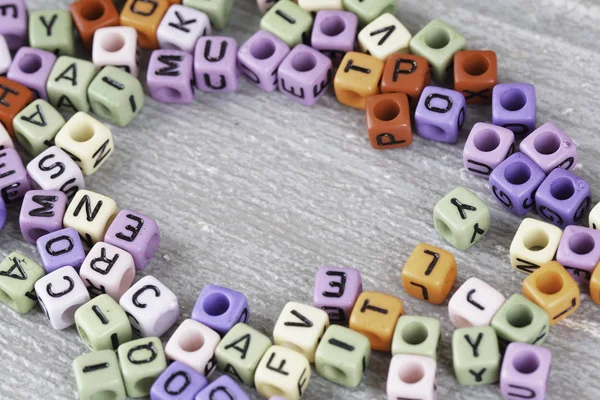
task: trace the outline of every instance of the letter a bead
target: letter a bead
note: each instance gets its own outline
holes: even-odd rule
[[[392,346],[392,341],[395,327],[397,322],[403,311],[403,305],[400,299],[394,297],[386,294],[374,292],[362,292],[355,305],[350,318],[349,328],[366,336],[369,340],[373,350],[384,351],[390,351]]]
[[[594,270],[596,269],[600,261],[600,232],[591,228],[581,227],[571,225],[567,227],[563,233],[556,256],[556,261],[562,265],[577,283],[588,283]]]
[[[231,289],[215,285],[209,284],[204,286],[198,298],[192,311],[191,318],[206,325],[216,331],[221,335],[225,335],[234,325],[240,322],[247,323],[249,316],[249,310],[247,298],[244,294]]]
[[[383,61],[393,54],[398,53],[408,53],[409,46],[412,36],[406,27],[391,13],[385,13],[377,18],[360,31],[358,35],[358,40],[361,51],[371,55]]]
[[[207,326],[201,323],[191,319],[185,319],[175,331],[165,346],[165,351],[169,359],[181,362],[191,367],[199,373],[205,376],[209,377],[217,366],[215,359],[215,351],[220,341],[219,334]]]
[[[87,89],[96,74],[96,68],[92,62],[67,56],[61,56],[56,60],[46,84],[48,94],[49,102],[60,111],[65,111],[72,112],[81,111],[88,112],[90,108],[87,96]],[[79,0],[74,3],[85,2],[88,0]]]
[[[119,26],[120,18],[114,3],[110,0],[79,0],[71,4],[69,8],[74,24],[85,47],[89,52],[92,48],[93,38],[96,31],[102,27]]]
[[[248,396],[232,378],[228,376],[221,376],[212,382],[197,395],[193,400],[210,400],[227,397],[227,398],[235,400],[251,400]]]
[[[0,104],[0,122],[12,137],[14,134],[13,119],[18,113],[34,100],[33,92],[25,86],[17,82],[11,80],[5,77],[0,76],[0,97],[3,101]]]
[[[41,153],[27,165],[27,172],[32,182],[32,187],[44,190],[59,190],[66,194],[70,201],[80,189],[84,189],[85,184],[82,172],[68,154],[56,146],[52,146]]]
[[[412,142],[412,129],[411,116],[408,98],[404,93],[392,93],[390,94],[381,94],[368,97],[366,101],[366,108],[367,124],[369,140],[374,149],[389,149],[409,146]]]
[[[456,143],[465,120],[466,116],[466,105],[464,97],[460,93],[453,90],[430,86],[424,89],[422,93],[414,115],[416,132],[420,136],[427,139],[447,143]]]
[[[0,15],[0,34],[4,36],[10,50],[15,51],[25,45],[27,38],[27,10],[25,0],[0,0],[0,8],[3,12]]]
[[[257,368],[255,378],[255,382],[258,393],[262,396],[268,398],[272,396],[283,396],[289,400],[300,400],[310,381],[311,371],[310,365],[307,359],[301,354],[295,351],[285,347],[275,345],[270,347],[266,352],[260,362]]]
[[[117,205],[112,199],[103,195],[86,190],[81,190],[76,193],[65,214],[63,221],[63,225],[67,228],[74,228],[78,232],[86,246],[90,248],[96,243],[102,240],[108,228],[108,224],[114,219],[117,213]]]
[[[29,258],[17,252],[13,252],[0,263],[0,301],[20,314],[26,314],[36,304],[37,300],[34,289],[35,283],[44,276],[45,272],[41,266]]]
[[[485,123],[478,122],[474,125],[467,139],[463,152],[463,161],[465,169],[477,176],[488,179],[493,170],[497,167],[508,157],[514,152],[515,140],[513,132],[508,129]]]
[[[150,396],[150,400],[171,400],[175,399],[192,400],[203,388],[207,386],[208,382],[205,377],[201,375],[192,368],[180,362],[176,361],[170,364],[161,374],[151,387]]]
[[[91,350],[105,350],[103,349],[117,350],[120,344],[130,341],[132,337],[132,330],[126,313],[120,308],[118,303],[105,293],[91,300],[77,309],[75,313],[75,323],[79,334],[82,340],[89,346]]]
[[[546,123],[534,131],[521,142],[519,149],[541,167],[541,169],[548,175],[554,168],[562,168],[567,170],[571,170],[576,166],[578,161],[576,145],[570,137],[556,125],[552,123]]]
[[[490,384],[498,382],[500,371],[501,357],[497,335],[493,328],[488,326],[457,329],[454,331],[452,341],[453,366],[455,375],[460,385],[477,385]]]
[[[388,374],[386,391],[388,400],[407,399],[436,400],[436,385],[437,365],[436,361],[429,357],[416,355],[400,354],[393,357],[391,361]]]
[[[161,102],[177,104],[188,104],[194,102],[193,73],[193,55],[179,50],[154,50],[151,54],[147,70],[146,82],[150,96]]]
[[[290,50],[287,44],[277,37],[270,33],[265,31],[258,31],[252,36],[239,48],[237,56],[238,64],[238,68],[241,74],[264,91],[271,92],[277,88],[277,69]]]
[[[334,88],[336,96],[339,102],[348,106],[359,109],[365,109],[366,101],[367,97],[380,93],[379,82],[383,72],[384,62],[374,57],[364,54],[356,52],[347,52],[340,64],[334,80]]]
[[[440,321],[435,318],[416,316],[407,316],[400,317],[395,329],[392,345],[392,355],[403,354],[410,354],[427,356],[437,361],[441,342],[441,332]]]
[[[512,241],[510,249],[511,265],[517,270],[526,274],[530,274],[541,266],[553,260],[559,246],[563,233],[561,229],[555,226],[545,222],[530,218],[526,218],[521,223]]]
[[[536,121],[536,94],[534,85],[520,83],[512,83],[508,84],[499,84],[494,87],[492,95],[492,124],[500,126],[512,130],[519,139],[524,137],[535,129]]]
[[[362,291],[362,283],[361,276],[359,271],[351,268],[344,268],[324,266],[317,270],[313,292],[313,306],[321,309],[328,313],[330,323],[347,325],[352,310],[357,299]]]
[[[90,400],[108,397],[117,400],[124,400],[126,397],[125,388],[116,353],[111,350],[102,350],[80,355],[73,362],[73,368],[79,396],[81,400]]]
[[[198,40],[195,47],[194,60],[194,74],[196,83],[201,91],[225,93],[234,92],[237,90],[239,80],[238,75],[236,54],[238,50],[237,42],[234,38],[221,36],[205,36]]]
[[[20,210],[19,223],[24,240],[29,243],[34,244],[40,237],[63,228],[62,221],[67,205],[67,197],[63,192],[54,191],[31,190],[26,193]]]
[[[497,333],[499,339],[504,343],[511,342],[521,342],[541,345],[546,340],[549,330],[549,321],[548,314],[540,307],[520,294],[514,294],[508,299],[496,314],[492,320],[491,325]]]
[[[550,373],[552,356],[550,350],[544,347],[521,343],[511,343],[507,348],[503,360],[500,379],[500,390],[504,399],[515,400],[527,399],[538,400],[542,400],[546,398],[546,391]]]
[[[121,371],[125,385],[127,396],[132,397],[144,397],[148,395],[154,382],[167,367],[167,364],[162,343],[158,337],[140,338],[139,339],[125,343],[119,346],[117,353]]]
[[[280,0],[263,16],[260,22],[260,29],[269,32],[278,37],[289,46],[293,47],[298,44],[308,42],[313,22],[313,19],[310,13],[304,10],[290,0]]]
[[[120,25],[135,28],[138,33],[140,47],[144,49],[154,49],[158,48],[157,30],[162,19],[170,5],[167,0],[127,0],[120,14]],[[97,40],[95,35],[94,40]]]
[[[469,279],[457,290],[449,301],[448,308],[450,319],[453,325],[458,328],[462,328],[474,326],[484,326],[489,325],[496,312],[501,308],[505,301],[505,297],[499,292],[491,286],[479,279],[474,277]]]
[[[85,252],[81,240],[77,231],[72,228],[65,228],[47,234],[42,236],[35,242],[43,265],[47,274],[65,266],[71,266],[78,271],[85,257]]]
[[[15,136],[17,141],[27,153],[34,157],[38,155],[49,147],[53,145],[55,137],[58,132],[63,126],[65,121],[61,114],[51,105],[46,101],[42,99],[37,99],[26,107],[14,118],[13,123],[15,131]]]
[[[87,288],[92,295],[97,295],[105,293],[112,297],[115,301],[119,301],[122,295],[130,288],[135,276],[135,266],[132,256],[127,252],[107,243],[102,242],[98,242],[90,250],[82,264],[80,270],[80,276]]]
[[[169,7],[160,24],[157,31],[157,36],[159,45],[161,49],[179,50],[193,54],[196,43],[201,36],[210,35],[212,31],[209,18],[205,13],[190,7],[183,6],[179,4],[174,4]]]

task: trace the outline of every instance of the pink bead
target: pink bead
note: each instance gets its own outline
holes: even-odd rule
[[[206,35],[210,35],[212,30],[209,18],[204,12],[196,9],[178,4],[174,4],[169,7],[162,20],[157,30],[157,37],[160,49],[175,49],[184,51],[188,53],[193,53],[195,45],[199,38]]]
[[[214,358],[215,351],[220,341],[220,337],[218,333],[201,323],[191,319],[185,319],[172,335],[165,347],[165,352],[168,358],[172,360],[178,361],[189,366],[204,376],[208,376],[216,369],[216,362]]]
[[[414,355],[401,354],[393,357],[390,364],[387,382],[387,394],[388,400],[407,399],[436,400],[436,386],[437,364],[431,357]]]
[[[238,51],[238,69],[242,75],[265,91],[270,92],[274,91],[277,87],[278,82],[277,77],[277,69],[290,50],[287,44],[272,34],[265,31],[258,31],[241,46]]]
[[[456,291],[449,301],[448,308],[450,319],[453,325],[457,328],[463,328],[475,326],[485,326],[489,325],[493,317],[505,302],[505,297],[499,292],[491,286],[478,278],[470,278]]]
[[[99,68],[109,65],[121,68],[137,77],[139,73],[138,50],[138,35],[134,28],[126,26],[120,26],[118,27],[107,27],[98,29],[94,34],[92,54],[92,62]]]
[[[44,50],[27,47],[23,47],[18,50],[8,71],[7,77],[12,80],[20,83],[31,89],[36,97],[48,100],[46,88],[46,83],[56,60],[56,56],[52,53]]]
[[[236,40],[234,38],[221,36],[206,36],[199,39],[195,47],[194,60],[194,72],[197,86],[200,90],[210,92],[234,92],[238,89],[237,53],[238,49]]]
[[[180,50],[156,50],[151,53],[147,71],[146,83],[150,94],[153,98],[163,103],[184,104],[188,104],[194,102],[193,73],[193,59],[192,55]]]
[[[27,171],[24,166],[16,150],[12,148],[7,148],[0,151],[0,196],[6,205],[20,200],[30,188],[30,183],[27,175]]]

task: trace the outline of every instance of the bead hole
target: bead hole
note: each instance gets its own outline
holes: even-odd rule
[[[330,365],[325,365],[321,367],[322,369],[322,375],[327,377],[329,379],[327,380],[336,381],[344,381],[346,378],[346,373],[340,369],[334,366]]]
[[[111,120],[112,118],[112,113],[110,109],[108,107],[101,103],[97,102],[93,102],[91,105],[94,112],[104,119]]]
[[[544,294],[548,295],[552,295],[558,293],[562,290],[563,286],[563,279],[561,275],[554,271],[548,271],[540,275],[536,281],[536,286],[538,290]]]
[[[83,18],[89,21],[93,21],[101,18],[105,14],[105,9],[104,5],[100,2],[96,1],[92,1],[87,3],[82,9],[81,13]]]
[[[306,52],[300,52],[293,57],[291,64],[293,69],[299,72],[306,72],[310,71],[316,67],[317,61],[314,55],[310,53]]]
[[[527,98],[524,92],[517,88],[513,88],[508,90],[501,96],[500,103],[503,108],[509,111],[517,111],[521,109],[525,106],[527,102]]]
[[[539,153],[544,155],[548,155],[552,154],[556,152],[560,149],[561,143],[561,139],[557,134],[553,132],[548,131],[546,132],[542,132],[534,141],[534,149]]]
[[[557,180],[551,184],[550,190],[551,194],[555,199],[562,200],[566,200],[572,197],[575,191],[575,187],[571,179],[564,177]]]
[[[505,179],[510,183],[514,185],[520,185],[526,183],[530,179],[531,175],[531,171],[529,167],[525,163],[521,162],[515,162],[507,167],[504,172]]]
[[[327,36],[333,37],[338,35],[342,33],[346,29],[346,25],[343,19],[339,16],[334,15],[324,19],[321,25],[321,32]]]
[[[117,395],[114,391],[108,390],[106,390],[101,392],[95,393],[90,397],[90,400],[115,400],[117,399]]]
[[[112,32],[103,37],[101,44],[102,49],[108,52],[116,52],[122,49],[125,45],[125,38],[120,33]]]
[[[119,287],[119,296],[129,289],[133,280],[135,276],[135,269],[133,268],[129,268],[125,273],[122,278]]]
[[[277,397],[281,397],[287,394],[284,391],[277,387],[273,385],[264,385],[262,389],[266,398]]]
[[[479,76],[485,74],[489,69],[489,62],[487,58],[480,54],[474,54],[469,56],[464,60],[463,67],[465,72],[470,75],[475,76]]]
[[[203,308],[205,312],[209,315],[214,316],[218,316],[222,315],[228,311],[230,304],[228,297],[221,293],[213,293],[208,296],[205,300],[203,304]]]
[[[419,126],[419,131],[428,136],[437,136],[441,137],[446,135],[446,131],[443,129],[435,125],[429,124],[423,124]]]
[[[136,390],[140,392],[147,393],[149,393],[152,386],[156,380],[156,377],[147,377],[149,378],[144,378],[138,381],[135,385]]]
[[[1,302],[7,305],[8,307],[13,308],[17,305],[16,304],[10,295],[9,295],[4,291],[0,289],[0,302]]]
[[[500,144],[501,139],[499,134],[495,131],[491,129],[485,129],[477,133],[474,139],[474,144],[476,148],[480,151],[485,152],[490,152],[496,149]]]
[[[518,305],[511,308],[507,313],[507,322],[512,326],[518,328],[522,328],[527,326],[531,324],[533,320],[533,313],[530,308],[526,305]]]
[[[575,234],[570,238],[568,243],[571,251],[577,254],[582,255],[589,254],[595,247],[595,241],[593,237],[589,234],[584,232],[580,232]]]
[[[518,353],[513,360],[513,367],[519,372],[523,374],[530,374],[536,371],[539,367],[540,361],[538,357],[534,352],[530,351],[523,351]]]
[[[442,237],[447,238],[451,238],[452,236],[452,232],[448,226],[445,222],[439,219],[435,219],[435,224],[436,228]]]
[[[95,131],[93,127],[89,123],[80,125],[74,130],[70,132],[70,136],[74,141],[79,142],[86,142],[94,137]]]
[[[413,361],[409,361],[409,362],[402,364],[398,372],[398,378],[405,383],[410,384],[414,384],[419,382],[424,376],[425,372],[422,366],[418,363]]]
[[[261,38],[253,43],[250,47],[250,52],[253,57],[259,60],[264,60],[270,58],[274,54],[276,49],[274,44],[272,40],[265,38]]]
[[[92,348],[91,342],[85,330],[84,330],[78,326],[77,325],[77,330],[82,340],[91,348]]]
[[[400,108],[398,104],[394,101],[390,99],[386,99],[381,101],[375,105],[374,109],[374,113],[376,118],[382,121],[390,121],[396,118],[400,113]]]
[[[427,32],[425,39],[425,44],[429,47],[433,49],[441,49],[447,46],[450,42],[450,36],[449,32],[445,29],[441,27],[435,27]]]
[[[37,54],[27,54],[20,59],[18,66],[21,71],[25,73],[30,74],[37,72],[42,66],[42,61],[41,57]]]
[[[184,331],[177,341],[181,349],[186,352],[194,352],[200,350],[204,344],[204,339],[201,333],[194,331]]]
[[[180,98],[181,94],[177,89],[169,87],[163,87],[159,89],[158,90],[158,95],[161,96],[165,97],[168,99],[172,100],[176,100]]]
[[[549,236],[542,230],[537,230],[530,233],[524,240],[524,244],[527,249],[531,251],[540,251],[547,247],[549,243]]]
[[[407,343],[411,345],[418,345],[426,341],[428,337],[428,331],[426,326],[421,322],[415,321],[405,326],[402,331],[402,339]]]

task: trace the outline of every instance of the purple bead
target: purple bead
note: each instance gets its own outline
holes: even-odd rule
[[[522,83],[511,83],[509,84],[499,84],[494,87],[492,97],[492,121],[494,125],[502,126],[511,130],[521,138],[533,131],[536,125],[536,94],[534,85]]]
[[[264,91],[271,92],[275,90],[278,84],[277,73],[278,67],[290,51],[288,45],[272,34],[265,31],[258,31],[241,46],[238,51],[238,68],[240,73]]]
[[[132,255],[137,270],[141,270],[145,268],[158,248],[160,240],[160,232],[157,223],[151,218],[142,214],[127,210],[121,210],[111,224],[106,233],[104,238],[104,242],[111,244],[128,252]]]
[[[536,163],[548,174],[555,168],[563,168],[567,170],[573,169],[577,164],[577,151],[576,146],[572,139],[553,123],[546,123],[537,129],[521,142],[519,149]]]
[[[9,204],[22,199],[26,192],[31,188],[26,169],[15,149],[7,148],[0,150],[0,195],[5,204]]]
[[[514,152],[514,144],[515,140],[513,132],[507,129],[490,124],[480,122],[474,125],[467,139],[463,152],[463,162],[466,169],[475,175],[487,179],[492,171],[503,161]]]
[[[226,375],[223,375],[208,385],[196,396],[194,400],[251,400],[248,396],[232,378]]]
[[[232,289],[210,284],[206,284],[202,290],[196,302],[191,315],[191,318],[213,329],[223,336],[236,324],[240,322],[247,323],[249,316],[249,309],[247,299],[245,295]]]
[[[21,207],[19,221],[21,232],[25,241],[34,244],[42,236],[54,232],[63,228],[63,220],[68,200],[66,194],[60,191],[30,190],[25,195]]]
[[[239,79],[237,65],[237,55],[238,49],[237,42],[234,38],[221,36],[209,36],[202,37],[196,42],[194,57],[194,71],[196,83],[198,87],[201,91],[212,92],[234,92],[238,89]]]
[[[354,50],[357,35],[358,21],[356,14],[347,11],[329,10],[322,10],[317,12],[314,22],[311,39],[311,46],[329,56],[335,64],[339,64],[346,52],[350,52]]]
[[[352,309],[357,299],[362,291],[362,282],[360,272],[354,269],[329,266],[323,266],[317,270],[313,292],[313,306],[322,309],[328,313],[331,324],[340,324],[347,325],[349,320]]]
[[[489,177],[490,191],[505,208],[512,213],[519,216],[523,216],[535,206],[535,193],[546,177],[540,167],[529,158],[523,154],[518,152],[512,155],[495,168]]]
[[[0,230],[2,229],[6,222],[6,207],[4,202],[1,197],[0,200]]]
[[[557,252],[556,259],[571,274],[576,282],[581,283],[589,284],[592,273],[600,261],[600,231],[590,228],[571,225],[564,230]]]
[[[78,271],[85,258],[85,253],[84,248],[78,233],[74,228],[67,228],[52,232],[40,237],[37,241],[36,244],[45,272],[49,273],[65,266],[71,266]]]
[[[502,394],[505,399],[519,400],[521,399],[544,400],[550,371],[552,358],[551,351],[547,348],[535,345],[517,342],[513,342],[508,345],[503,359],[500,376],[500,389]]]
[[[27,11],[25,3],[25,0],[0,0],[0,23],[0,34],[3,35],[11,51],[15,51],[17,50],[26,44],[27,36]]]
[[[207,386],[208,382],[206,378],[188,366],[178,361],[174,361],[164,370],[151,387],[150,396],[150,400],[194,400],[194,398],[201,390]]]
[[[423,91],[415,112],[415,123],[417,134],[422,137],[431,140],[448,143],[456,143],[458,139],[460,130],[463,126],[466,115],[466,102],[463,94],[454,90],[428,86]]]
[[[586,181],[569,171],[562,169],[554,169],[547,177],[536,192],[535,199],[538,214],[547,221],[563,229],[569,225],[575,225],[580,222],[590,207],[591,203],[591,191],[590,186]]]
[[[191,54],[180,50],[154,50],[151,54],[148,65],[146,81],[150,96],[159,101],[164,103],[183,104],[188,104],[194,102],[193,73],[193,58]]]
[[[27,47],[22,47],[17,52],[7,73],[7,78],[20,83],[31,89],[36,97],[48,100],[46,85],[49,75],[56,60],[56,55],[48,51]]]

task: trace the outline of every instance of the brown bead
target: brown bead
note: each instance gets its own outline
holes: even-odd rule
[[[119,15],[115,6],[111,0],[79,0],[72,3],[69,8],[74,23],[78,31],[85,48],[89,51],[92,49],[93,37],[96,30],[100,28],[112,26],[118,26],[120,20]]]
[[[465,96],[467,104],[491,104],[492,98],[492,91],[498,80],[498,75],[497,58],[495,52],[491,51],[473,50],[467,51],[458,51],[454,57],[454,84],[455,90],[460,92]]]
[[[417,55],[403,54],[396,54],[387,58],[384,69],[381,84],[381,89],[382,93],[405,93],[409,98],[411,104],[414,108],[418,103],[421,94],[424,88],[430,85],[431,79],[430,67],[428,61],[423,57]]]
[[[120,19],[121,26],[129,26],[135,28],[138,33],[139,47],[146,49],[157,49],[159,46],[157,36],[158,27],[162,19],[170,5],[169,1],[165,0],[127,0],[121,12]]]
[[[412,142],[412,130],[410,108],[407,95],[403,93],[390,93],[386,94],[375,95],[367,98],[366,103],[366,110],[368,134],[371,145],[377,149],[389,149],[409,146]]]
[[[33,92],[25,86],[21,84],[8,79],[5,77],[0,77],[0,123],[2,123],[10,135],[14,136],[13,120],[16,115],[34,100]]]

